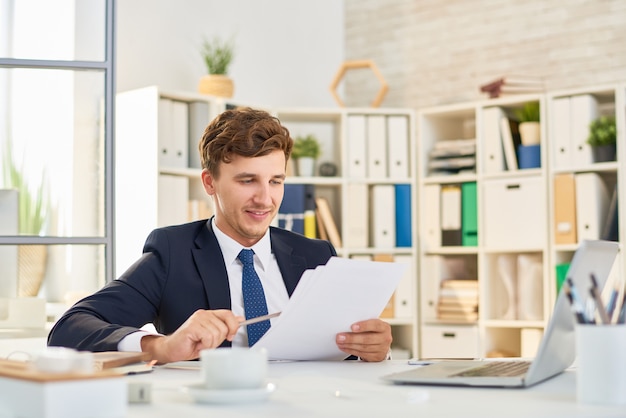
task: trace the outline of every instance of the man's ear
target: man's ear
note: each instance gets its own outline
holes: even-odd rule
[[[201,177],[203,186],[207,194],[211,196],[215,194],[214,180],[213,176],[209,173],[207,169],[203,169],[202,172]]]

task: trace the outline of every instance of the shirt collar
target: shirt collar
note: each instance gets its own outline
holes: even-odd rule
[[[230,265],[235,262],[240,251],[244,248],[248,248],[243,246],[227,235],[218,228],[215,222],[215,218],[212,218],[211,221],[212,225],[211,225],[221,249],[224,259],[226,265]],[[262,238],[250,248],[253,249],[260,262],[260,266],[263,271],[267,271],[271,258],[271,242],[269,228],[268,229]]]

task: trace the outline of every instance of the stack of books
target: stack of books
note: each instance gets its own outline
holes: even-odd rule
[[[436,175],[459,174],[463,172],[475,172],[476,160],[476,139],[455,139],[453,140],[441,140],[436,142],[429,153],[429,158],[428,167],[429,175]]]
[[[437,310],[437,318],[441,320],[464,322],[472,322],[478,320],[478,280],[468,279],[447,279],[441,281]]]
[[[540,93],[544,92],[545,88],[543,79],[537,77],[525,76],[503,76],[491,81],[484,85],[480,86],[480,91],[488,94],[490,98],[496,98],[504,95],[515,94],[523,94]]]

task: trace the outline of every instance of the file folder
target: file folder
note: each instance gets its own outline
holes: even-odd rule
[[[367,117],[367,145],[368,177],[378,179],[388,177],[387,162],[387,151],[386,124],[385,116],[381,115],[371,115]]]
[[[372,217],[373,221],[372,239],[372,243],[375,248],[393,248],[396,242],[395,231],[395,191],[393,185],[376,185],[372,187],[372,202],[371,206],[373,211]]]
[[[441,247],[441,231],[440,212],[441,186],[438,184],[429,184],[424,186],[423,190],[423,194],[420,200],[421,202],[423,216],[420,219],[420,226],[419,233],[423,242],[424,248],[427,252]]]
[[[478,246],[478,226],[477,203],[477,186],[475,181],[461,184],[462,200],[462,220],[461,224],[462,234],[462,246]]]
[[[554,180],[554,240],[555,244],[575,244],[577,240],[576,205],[576,193],[575,176],[571,173],[564,173],[555,175]]]
[[[399,185],[395,185],[395,218],[396,240],[396,247],[411,247],[412,245],[411,198],[411,186],[407,184],[403,184]]]
[[[387,135],[389,151],[389,160],[388,165],[390,178],[394,178],[401,179],[409,177],[409,134],[408,117],[400,115],[392,115],[387,117]]]
[[[291,231],[305,235],[304,227],[305,209],[307,190],[304,184],[285,184],[284,189],[284,196],[278,214],[278,227]]]
[[[593,172],[576,174],[575,178],[576,188],[577,229],[577,236],[579,243],[583,240],[595,240],[600,239],[601,234],[606,218],[610,201],[610,197],[606,185],[598,174]]]
[[[461,226],[462,220],[461,216],[462,208],[462,202],[461,189],[460,185],[446,185],[441,187],[441,240],[442,246],[458,246],[462,245],[462,230]]]
[[[347,201],[349,205],[349,210],[350,216],[345,220],[346,226],[346,235],[344,239],[346,247],[353,248],[366,248],[369,244],[369,206],[368,186],[364,183],[357,183],[347,185]]]
[[[505,115],[501,108],[497,107],[490,107],[483,110],[483,117],[484,127],[483,132],[484,154],[483,169],[485,173],[495,173],[505,171],[505,162],[501,136],[501,118]]]
[[[566,168],[572,166],[571,135],[570,97],[561,97],[553,99],[552,108],[554,116],[554,124],[549,125],[552,127],[554,145],[553,162],[555,168]]]
[[[590,165],[593,161],[591,146],[586,142],[589,134],[589,124],[598,117],[598,104],[596,100],[592,95],[587,94],[585,95],[572,96],[571,101],[571,140],[572,160],[574,167]]]
[[[348,175],[352,178],[365,178],[367,174],[366,147],[366,119],[364,115],[348,115],[347,120],[347,138],[348,162]]]

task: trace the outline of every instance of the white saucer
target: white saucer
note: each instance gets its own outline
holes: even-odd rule
[[[196,402],[203,403],[222,404],[239,403],[247,403],[258,402],[266,400],[276,387],[273,383],[269,383],[258,389],[234,389],[218,390],[205,388],[203,384],[199,383],[197,384],[183,386],[182,390],[188,393]]]

